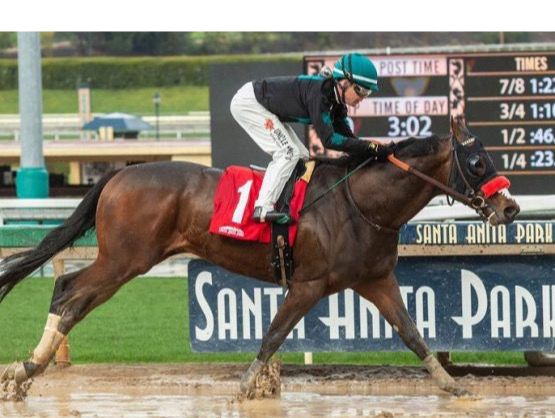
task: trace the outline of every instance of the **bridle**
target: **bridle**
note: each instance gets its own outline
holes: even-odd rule
[[[459,146],[455,143],[454,135],[451,133],[450,140],[452,147],[452,153],[453,153],[449,178],[448,181],[448,187],[456,193],[461,194],[461,199],[457,199],[458,201],[475,210],[482,220],[487,221],[495,212],[487,205],[484,194],[481,190],[476,191],[471,185],[462,169],[458,153]],[[466,190],[463,195],[457,191],[457,178],[455,177],[453,181],[455,185],[451,187],[451,182],[453,178],[453,171],[462,181]],[[455,199],[453,195],[446,193],[447,197],[451,197]],[[453,202],[448,199],[448,203],[452,206]],[[486,209],[490,211],[489,215],[486,214]],[[454,171],[455,167],[457,171]]]
[[[441,190],[448,196],[475,210],[483,221],[487,222],[495,212],[486,202],[487,197],[484,191],[484,186],[493,182],[497,182],[502,186],[508,187],[510,183],[505,177],[496,175],[483,185],[476,190],[470,183],[461,166],[459,155],[459,145],[456,141],[454,136],[451,132],[450,140],[452,147],[452,159],[448,184],[446,185],[420,171],[406,163],[398,159],[392,154],[388,156],[388,160],[394,165],[400,169],[410,173],[433,185]],[[462,193],[457,190],[457,178],[453,175],[453,171],[461,179],[466,190]],[[490,196],[499,190],[492,189]],[[452,180],[455,185],[451,186]]]

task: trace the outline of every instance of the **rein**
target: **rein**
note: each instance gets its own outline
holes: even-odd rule
[[[433,185],[441,190],[446,194],[458,201],[468,206],[472,206],[473,199],[470,198],[463,194],[458,192],[452,188],[427,175],[423,173],[417,169],[402,161],[398,159],[392,154],[388,156],[388,160],[394,165],[400,169],[404,171],[412,174]]]
[[[406,163],[398,159],[392,154],[387,157],[390,163],[391,163],[401,170],[412,174],[440,189],[442,191],[447,195],[469,207],[475,210],[482,219],[487,220],[493,213],[492,211],[488,216],[485,212],[488,208],[485,200],[481,193],[475,192],[469,184],[463,173],[458,157],[455,144],[453,144],[453,160],[452,164],[457,168],[459,175],[463,180],[468,190],[472,191],[472,195],[468,196],[455,190],[455,189],[438,181]],[[453,137],[451,135],[451,141],[453,141]]]
[[[397,158],[391,153],[387,158],[389,162],[401,170],[414,175],[419,178],[443,191],[445,194],[473,209],[485,220],[489,217],[484,213],[487,208],[486,202],[483,196],[479,193],[474,192],[469,196],[459,192],[453,188],[440,182]],[[400,230],[380,225],[367,218],[358,207],[352,196],[348,180],[349,177],[375,159],[374,157],[370,157],[340,179],[314,200],[302,208],[299,214],[305,213],[308,209],[343,182],[346,182],[347,197],[349,202],[363,220],[377,230],[389,233],[396,233]],[[468,188],[469,185],[463,173],[459,163],[455,145],[453,144],[453,163]]]
[[[327,194],[343,182],[345,182],[348,200],[351,205],[356,211],[359,216],[368,224],[377,230],[382,231],[388,233],[398,233],[399,229],[392,228],[380,225],[374,222],[365,216],[359,208],[353,198],[350,188],[348,180],[351,176],[370,162],[376,160],[373,156],[364,161],[336,182],[323,193],[311,202],[302,208],[299,214],[303,214],[306,210],[312,206],[321,199]]]
[[[370,157],[357,166],[356,168],[349,172],[343,177],[336,182],[318,197],[303,207],[299,213],[300,215],[306,212],[307,209],[312,206],[321,199],[327,194],[335,188],[345,181],[356,172],[370,162],[374,160],[374,157]]]

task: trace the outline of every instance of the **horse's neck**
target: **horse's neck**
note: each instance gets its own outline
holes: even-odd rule
[[[354,200],[365,215],[379,225],[396,228],[406,223],[416,215],[432,198],[440,193],[438,189],[418,178],[414,175],[403,171],[391,164],[371,167],[350,182]],[[411,166],[445,184],[449,181],[449,173],[451,165],[451,158],[450,145],[448,141],[441,141],[438,153],[408,159],[404,160]]]

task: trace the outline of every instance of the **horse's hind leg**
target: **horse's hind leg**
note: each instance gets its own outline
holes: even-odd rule
[[[4,394],[2,398],[19,400],[25,397],[26,391],[25,386],[27,381],[31,378],[41,373],[46,367],[66,334],[59,331],[60,315],[52,307],[56,298],[66,289],[72,286],[75,278],[85,271],[82,270],[63,275],[57,279],[54,291],[50,310],[41,340],[34,350],[30,359],[24,362],[16,362],[7,367],[0,377]]]
[[[398,283],[393,273],[388,277],[378,281],[361,283],[353,288],[356,292],[373,303],[384,317],[397,332],[405,344],[423,361],[425,366],[440,388],[457,396],[465,395],[469,393],[457,385],[455,381],[445,370],[431,353],[427,345],[420,334],[414,322],[408,313],[402,299]]]
[[[120,267],[103,259],[99,258],[91,265],[79,271],[61,276],[56,282],[51,304],[45,328],[41,340],[34,350],[30,359],[22,363],[14,363],[5,370],[1,378],[4,388],[12,381],[18,388],[27,380],[40,374],[48,365],[63,339],[73,327],[91,311],[107,300],[126,282],[140,272],[133,271]]]
[[[319,301],[324,294],[325,288],[323,281],[297,282],[293,277],[291,286],[283,303],[279,308],[276,315],[272,321],[269,329],[264,336],[262,342],[261,347],[256,359],[252,362],[249,368],[242,377],[240,387],[242,395],[251,398],[255,387],[256,378],[264,366],[275,352],[281,345],[287,336],[304,315]]]

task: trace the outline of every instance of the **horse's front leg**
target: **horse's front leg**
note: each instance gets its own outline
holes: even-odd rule
[[[253,396],[257,377],[266,363],[282,344],[286,337],[300,320],[324,295],[326,283],[324,279],[305,282],[299,282],[293,277],[289,291],[283,303],[279,308],[276,315],[273,319],[269,329],[263,338],[260,350],[256,358],[242,377],[240,387],[242,396],[249,398]]]
[[[430,351],[427,345],[420,334],[414,322],[408,313],[402,299],[398,283],[394,274],[392,272],[388,277],[380,280],[362,283],[354,287],[354,290],[362,296],[373,303],[384,317],[397,332],[406,345],[423,361],[426,368],[441,389],[458,396],[467,395],[470,393],[459,386],[455,381],[445,370]]]

